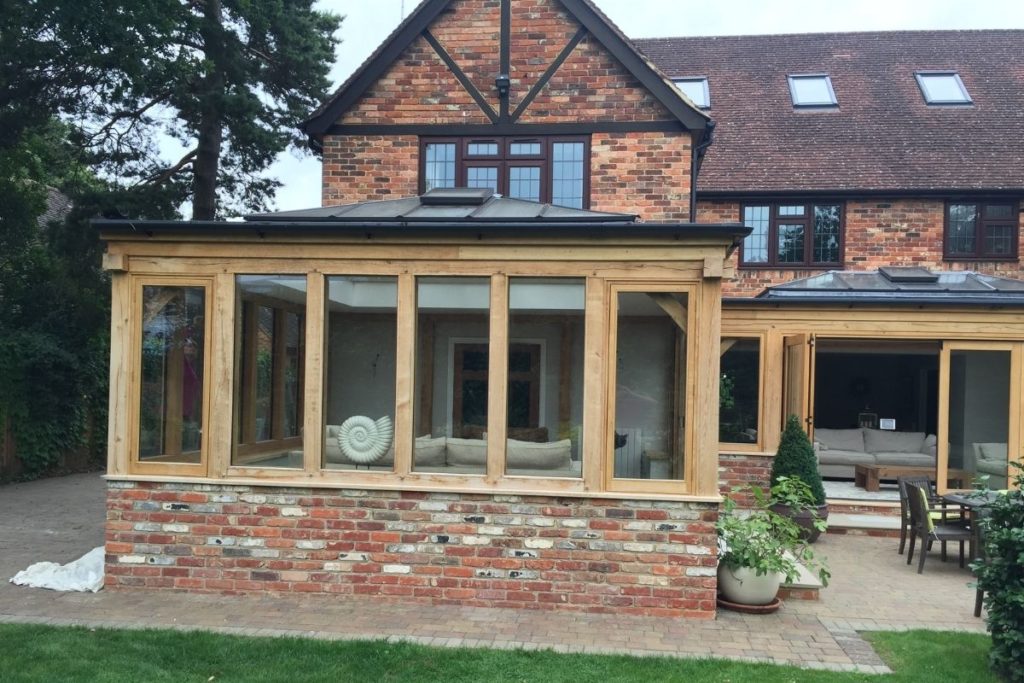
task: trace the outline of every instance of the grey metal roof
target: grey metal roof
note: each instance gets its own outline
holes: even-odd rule
[[[1024,281],[966,271],[928,271],[920,268],[908,269],[890,268],[877,271],[834,271],[769,287],[754,300],[767,302],[842,303],[899,303],[957,305],[1024,305]]]
[[[507,222],[535,221],[540,222],[586,222],[635,223],[638,215],[574,209],[547,204],[503,197],[486,190],[465,188],[433,189],[422,196],[397,199],[369,201],[344,205],[251,215],[244,217],[248,222],[261,221],[343,222],[366,221],[380,222],[399,221],[404,223],[440,221]]]

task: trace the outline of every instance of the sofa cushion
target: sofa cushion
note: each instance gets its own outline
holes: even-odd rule
[[[936,463],[935,457],[928,454],[920,453],[898,452],[879,452],[874,454],[877,465],[934,467]]]
[[[997,462],[1001,464],[1005,464],[1008,458],[1008,451],[1007,444],[1003,443],[975,443],[978,460]]]
[[[873,453],[879,453],[883,452],[890,453],[924,453],[926,436],[924,432],[903,432],[868,429],[864,429],[864,438],[866,450]]]
[[[449,466],[486,466],[486,458],[487,448],[486,441],[479,439],[448,438],[446,446],[447,450],[446,461]]]
[[[854,451],[865,452],[865,444],[861,428],[853,429],[834,429],[820,428],[814,430],[814,439],[823,445],[827,450],[848,451]]]
[[[538,443],[509,439],[507,443],[506,459],[508,468],[546,470],[568,468],[571,460],[571,439],[566,439],[548,443]]]
[[[833,449],[819,451],[819,463],[822,465],[842,465],[875,464],[875,459],[873,454],[857,451]]]
[[[444,466],[446,461],[446,437],[439,437],[423,436],[415,439],[414,444],[414,466],[419,467],[435,467]]]

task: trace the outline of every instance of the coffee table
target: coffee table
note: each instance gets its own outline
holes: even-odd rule
[[[871,492],[879,491],[881,479],[895,479],[900,476],[919,475],[929,475],[934,479],[937,470],[933,467],[867,464],[856,464],[855,469],[855,485]],[[949,469],[947,473],[948,484],[956,488],[963,488],[970,479],[971,473],[957,469]]]

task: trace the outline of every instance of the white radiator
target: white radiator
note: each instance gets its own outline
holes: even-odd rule
[[[617,428],[615,432],[617,441],[621,441],[623,434],[626,439],[626,444],[614,450],[614,477],[619,478],[642,478],[642,459],[643,447],[642,430],[638,428]]]

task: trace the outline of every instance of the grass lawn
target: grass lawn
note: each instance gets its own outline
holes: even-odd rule
[[[72,682],[159,681],[215,683],[231,681],[245,682],[366,681],[544,681],[715,681],[722,682],[857,681],[975,683],[997,680],[986,669],[989,639],[985,635],[930,632],[874,633],[868,637],[896,673],[885,676],[807,671],[789,667],[721,661],[617,656],[571,655],[543,652],[435,648],[418,645],[277,638],[249,638],[198,632],[112,630],[0,624],[0,678],[4,683],[50,681]]]

